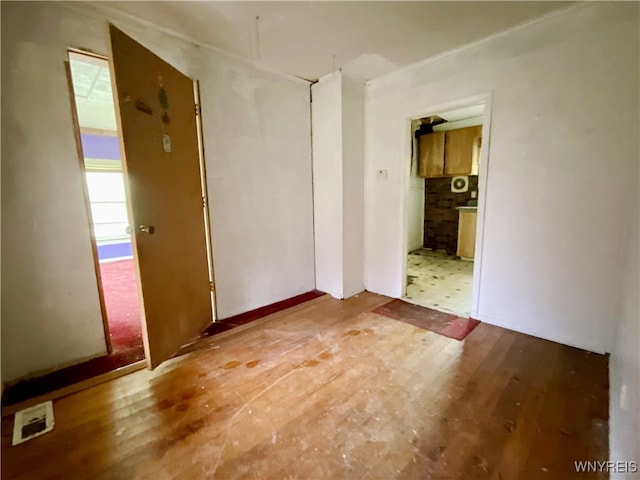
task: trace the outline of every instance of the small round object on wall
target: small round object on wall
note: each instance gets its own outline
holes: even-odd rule
[[[468,176],[454,176],[451,180],[451,192],[456,193],[463,193],[468,191],[469,187],[469,180]]]

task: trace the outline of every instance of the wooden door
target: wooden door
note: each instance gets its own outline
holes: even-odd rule
[[[458,175],[471,175],[473,171],[474,149],[474,145],[477,145],[481,136],[482,130],[482,126],[474,126],[454,130],[446,131],[445,156],[445,164],[444,171],[447,176]]]
[[[120,127],[123,167],[127,180],[135,259],[137,264],[140,294],[144,308],[143,331],[145,350],[149,367],[153,368],[176,353],[182,345],[197,336],[212,319],[211,289],[206,240],[204,200],[193,81],[110,24],[111,68]]]
[[[435,132],[429,134],[423,135],[419,137],[418,161],[418,169],[417,176],[426,178],[442,177],[444,173],[445,157],[445,132]]]

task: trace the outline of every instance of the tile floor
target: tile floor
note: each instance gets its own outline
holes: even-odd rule
[[[461,260],[444,252],[424,249],[418,249],[408,254],[407,265],[407,292],[405,298],[409,302],[466,317],[470,316],[473,267],[473,262]]]

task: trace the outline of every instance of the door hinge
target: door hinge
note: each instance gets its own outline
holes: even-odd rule
[[[212,292],[214,291],[214,284],[211,280],[209,283],[211,293]]]
[[[199,104],[195,104],[195,112],[196,116],[199,116],[201,113],[201,109]]]
[[[207,202],[206,197],[203,196],[202,199],[203,207],[206,208],[207,208]]]

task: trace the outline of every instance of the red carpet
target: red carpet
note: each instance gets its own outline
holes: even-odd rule
[[[140,306],[136,282],[135,267],[132,259],[99,264],[100,269],[107,316],[114,353],[142,351],[142,331],[140,313]]]
[[[394,300],[373,310],[374,313],[389,317],[450,338],[458,340],[462,340],[481,322],[478,320],[461,317],[432,309],[408,303],[401,300]]]

